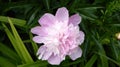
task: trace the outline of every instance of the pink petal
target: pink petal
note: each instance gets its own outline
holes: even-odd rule
[[[68,10],[64,7],[60,8],[57,10],[55,17],[59,20],[57,21],[61,22],[68,23],[69,17]]]
[[[31,31],[33,34],[37,34],[37,35],[41,33],[40,29],[41,31],[41,27],[39,26],[37,26],[33,28],[32,27]]]
[[[46,51],[46,47],[44,46],[40,46],[40,47],[37,52],[37,54],[38,56],[41,52]]]
[[[37,26],[31,29],[31,31],[32,33],[40,36],[45,36],[49,33],[46,33],[49,31],[46,31],[46,27],[43,27]]]
[[[56,18],[54,18],[56,17],[51,14],[47,13],[43,15],[39,20],[39,24],[42,26],[48,26],[52,25],[57,22]]]
[[[43,60],[47,60],[52,54],[52,52],[48,51],[47,50],[44,54],[43,58],[41,59]]]
[[[34,38],[33,36],[33,41],[35,41],[37,43],[43,43],[44,38],[43,40],[43,38],[39,36],[35,36]]]
[[[57,56],[52,55],[48,60],[49,63],[53,65],[59,65],[61,62],[62,60],[59,56],[55,55]]]
[[[43,56],[47,48],[45,46],[41,46],[38,50],[37,52],[38,58],[39,59],[41,59]]]
[[[82,56],[82,52],[81,48],[78,47],[74,48],[72,51],[71,49],[70,55],[69,55],[72,60],[74,60]]]
[[[80,14],[74,14],[76,15],[72,15],[69,19],[69,25],[71,23],[76,26],[77,25],[81,22],[81,16],[78,15]]]
[[[81,45],[84,41],[85,35],[81,30],[79,33],[79,37],[77,39],[78,44]]]

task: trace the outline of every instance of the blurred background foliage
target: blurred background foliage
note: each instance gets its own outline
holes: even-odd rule
[[[120,40],[118,39],[116,34],[120,34],[120,0],[0,0],[0,67],[120,67]],[[42,61],[37,59],[36,52],[38,48],[39,45],[35,44],[32,40],[32,34],[30,33],[30,29],[35,26],[38,25],[38,19],[45,13],[50,13],[55,14],[56,10],[61,7],[66,7],[69,11],[70,15],[72,15],[76,13],[79,13],[82,17],[82,21],[80,25],[80,29],[84,31],[86,36],[85,35],[85,40],[83,44],[79,47],[81,47],[83,51],[83,53],[82,57],[74,61],[73,61],[68,57],[67,56],[65,61],[64,61],[58,66],[48,64],[47,61]],[[12,18],[7,18],[10,17]],[[25,55],[20,55],[23,54]]]

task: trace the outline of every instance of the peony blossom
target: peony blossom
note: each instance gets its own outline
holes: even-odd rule
[[[79,30],[79,26],[78,25],[81,21],[81,16],[80,18],[79,14],[71,15],[73,16],[69,17],[68,10],[64,7],[60,8],[59,8],[56,13],[55,16],[49,13],[45,13],[39,20],[40,21],[38,21],[41,26],[37,26],[31,29],[31,32],[37,36],[33,37],[33,41],[37,43],[41,43],[45,44],[43,45],[39,48],[37,53],[38,57],[38,59],[45,60],[47,60],[50,64],[54,65],[58,65],[64,60],[65,60],[66,55],[67,55],[73,60],[74,60],[82,56],[82,51],[80,47],[78,46],[81,45],[83,43],[84,39],[84,34],[83,32]]]

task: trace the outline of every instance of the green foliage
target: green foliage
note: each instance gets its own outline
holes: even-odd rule
[[[7,29],[5,30],[7,34],[7,35],[12,43],[12,44],[18,53],[21,58],[22,60],[23,58],[22,62],[23,60],[23,63],[29,63],[33,62],[32,58],[31,57],[27,51],[24,44],[23,43],[15,28],[14,25],[13,25],[11,20],[10,19],[9,17],[8,19],[9,24],[10,22],[10,26],[12,30],[12,33],[11,33],[7,27],[7,25],[6,27],[3,23],[3,26]],[[13,33],[13,35],[11,34]],[[17,21],[16,20],[16,22],[17,22]]]
[[[6,59],[8,58],[2,57],[0,55],[0,66],[3,67],[8,67],[8,66],[12,67],[16,67],[17,66],[9,61],[11,59]]]
[[[0,49],[0,67],[120,67],[120,41],[115,35],[119,33],[120,33],[120,0],[0,0]],[[34,43],[32,40],[33,36],[31,32],[30,31],[31,28],[38,25],[38,21],[41,16],[45,13],[50,13],[55,14],[56,10],[60,7],[64,7],[62,6],[66,7],[69,11],[70,15],[72,15],[76,13],[79,13],[82,18],[82,21],[79,28],[85,32],[85,40],[81,47],[83,51],[83,53],[82,57],[74,61],[70,60],[69,56],[59,65],[58,66],[49,64],[45,61],[38,60],[36,54],[38,47],[39,44]]]
[[[90,60],[86,63],[85,67],[92,67],[95,62],[97,59],[97,55],[93,55]]]
[[[49,64],[43,61],[36,61],[36,62],[29,64],[18,65],[17,67],[47,67],[47,64]]]
[[[13,24],[20,26],[24,26],[26,23],[26,21],[24,20],[13,18],[9,18],[12,20]],[[0,20],[1,22],[5,22],[8,23],[8,17],[2,16],[0,16]],[[17,20],[17,24],[16,22]]]
[[[20,62],[20,58],[19,57],[16,53],[15,51],[14,51],[4,44],[0,43],[0,51],[2,54],[15,61],[15,63],[19,63]],[[3,52],[3,50],[4,50],[4,51]]]
[[[113,13],[119,10],[120,10],[120,0],[114,0],[107,5],[105,13],[111,16]]]

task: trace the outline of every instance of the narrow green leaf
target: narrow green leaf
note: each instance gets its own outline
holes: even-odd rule
[[[24,60],[19,49],[18,50],[18,46],[16,42],[14,37],[5,24],[2,24],[5,29],[4,29],[8,37],[14,48],[18,54],[21,59]]]
[[[103,66],[108,67],[108,60],[102,56],[100,56],[101,61],[102,65],[102,67],[105,67]],[[104,54],[103,53],[103,55],[104,55]]]
[[[20,62],[20,59],[18,55],[11,49],[4,44],[0,43],[0,52],[10,58],[16,61],[16,62]]]
[[[16,67],[16,65],[11,62],[9,62],[11,61],[1,56],[0,57],[0,67]]]
[[[88,5],[87,7],[78,8],[77,10],[88,9],[96,9],[103,8],[105,7],[99,6],[92,6]]]
[[[49,2],[50,4],[49,0],[45,0],[46,2],[47,9],[50,10],[50,7]]]
[[[72,5],[70,7],[70,11],[73,11],[75,7],[75,5],[80,1],[78,0],[73,0],[72,3]]]
[[[110,26],[119,27],[120,27],[120,24],[110,24]]]
[[[111,61],[117,65],[120,66],[120,62],[118,62],[108,57],[107,56],[100,53],[96,53],[99,55]]]
[[[104,49],[103,49],[102,45],[98,42],[94,36],[92,36],[93,39],[96,44],[101,51],[102,49],[102,53]]]
[[[31,33],[29,33],[30,39],[34,52],[35,56],[37,51],[38,49],[37,43],[36,45],[35,41],[34,43],[32,39],[33,37]]]
[[[62,66],[65,67],[77,64],[85,60],[83,59],[79,59],[81,60],[77,60],[73,62],[67,63],[63,63]]]
[[[86,39],[86,41],[84,45],[83,55],[85,62],[87,58],[87,53],[88,49],[89,45],[88,47],[89,43],[89,41],[88,43],[89,39]]]
[[[30,25],[36,17],[36,15],[39,10],[37,7],[35,10],[34,8],[34,11],[31,15],[27,24],[28,25]]]
[[[26,21],[24,20],[13,18],[9,18],[12,20],[13,24],[20,26],[24,26],[26,23]],[[4,16],[0,16],[0,21],[3,22],[8,23],[8,18]]]
[[[98,52],[99,52],[104,55],[106,55],[106,54],[103,47],[98,41],[99,40],[95,40],[97,39],[93,36],[92,37],[93,39],[96,44],[99,48]],[[102,67],[108,67],[108,60],[102,56],[100,56],[101,61],[102,65]]]
[[[91,20],[95,20],[96,19],[89,16],[82,14],[80,14],[83,18]]]
[[[22,40],[19,35],[17,31],[12,23],[12,22],[8,16],[8,20],[10,24],[10,26],[12,30],[12,32],[16,40],[17,46],[18,44],[18,49],[20,50],[21,54],[23,57],[26,63],[32,63],[33,61],[32,57],[31,57],[26,48],[23,42],[22,41]]]
[[[118,53],[119,54],[115,46],[114,40],[112,39],[111,38],[111,42],[110,46],[111,44],[111,49],[113,52],[113,54],[117,61],[118,57]]]
[[[29,64],[18,65],[17,67],[47,67],[47,65],[48,63],[44,61],[39,61]]]
[[[95,53],[91,58],[86,64],[85,67],[93,67],[93,65],[97,59],[97,55]]]

